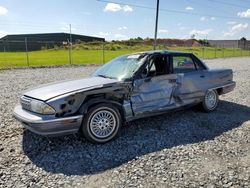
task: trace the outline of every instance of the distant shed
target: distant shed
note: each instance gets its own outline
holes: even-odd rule
[[[26,49],[26,45],[25,40],[27,40],[27,47],[29,51],[33,51],[40,50],[44,47],[47,48],[53,48],[55,45],[60,46],[64,45],[69,43],[70,39],[70,34],[68,33],[45,33],[43,34],[25,34],[11,35],[7,35],[4,37],[0,39],[0,51],[10,51],[8,52],[17,51],[25,51]],[[72,39],[72,43],[79,42],[79,41],[86,42],[92,42],[94,41],[103,42],[106,40],[103,38],[95,37],[82,35],[72,34],[71,35]]]

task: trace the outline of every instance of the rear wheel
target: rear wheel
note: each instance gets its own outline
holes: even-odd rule
[[[201,105],[204,111],[209,112],[214,111],[217,107],[219,102],[219,98],[218,94],[216,90],[208,90],[206,93]]]
[[[93,107],[89,110],[84,118],[82,126],[82,131],[85,137],[90,141],[94,143],[104,143],[109,141],[116,137],[121,127],[122,122],[121,121],[121,116],[119,111],[114,105],[103,103],[104,104],[100,104]]]

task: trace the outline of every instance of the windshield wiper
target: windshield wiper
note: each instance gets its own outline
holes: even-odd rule
[[[103,77],[103,78],[116,79],[114,77],[106,76],[108,75],[103,75],[100,74],[96,76]]]

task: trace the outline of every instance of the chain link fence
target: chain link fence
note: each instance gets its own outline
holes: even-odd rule
[[[60,45],[59,45],[53,41],[30,41],[25,37],[24,40],[6,41],[0,41],[0,68],[24,67],[28,66],[48,66],[72,64],[103,64],[115,57],[121,55],[135,52],[153,50],[153,41],[127,41],[105,42],[90,42],[86,43],[82,42],[76,42],[72,44],[68,41],[64,42]],[[159,43],[156,48],[158,50],[166,50],[190,52],[203,59],[216,58],[238,57],[245,56],[250,56],[250,48],[246,49],[242,49],[237,47],[222,47],[202,46],[168,45]]]

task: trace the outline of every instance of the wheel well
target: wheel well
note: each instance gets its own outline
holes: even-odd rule
[[[216,89],[216,90],[219,96],[220,95],[221,95],[223,91],[223,89],[221,88],[220,88]]]
[[[106,96],[101,94],[99,95],[100,94],[93,96],[88,96],[84,101],[81,107],[80,108],[79,112],[82,114],[86,114],[89,110],[90,109],[95,106],[102,103],[108,103],[114,105],[119,111],[123,122],[125,119],[125,113],[123,109],[121,101],[120,101],[116,99],[108,99],[104,97]]]

